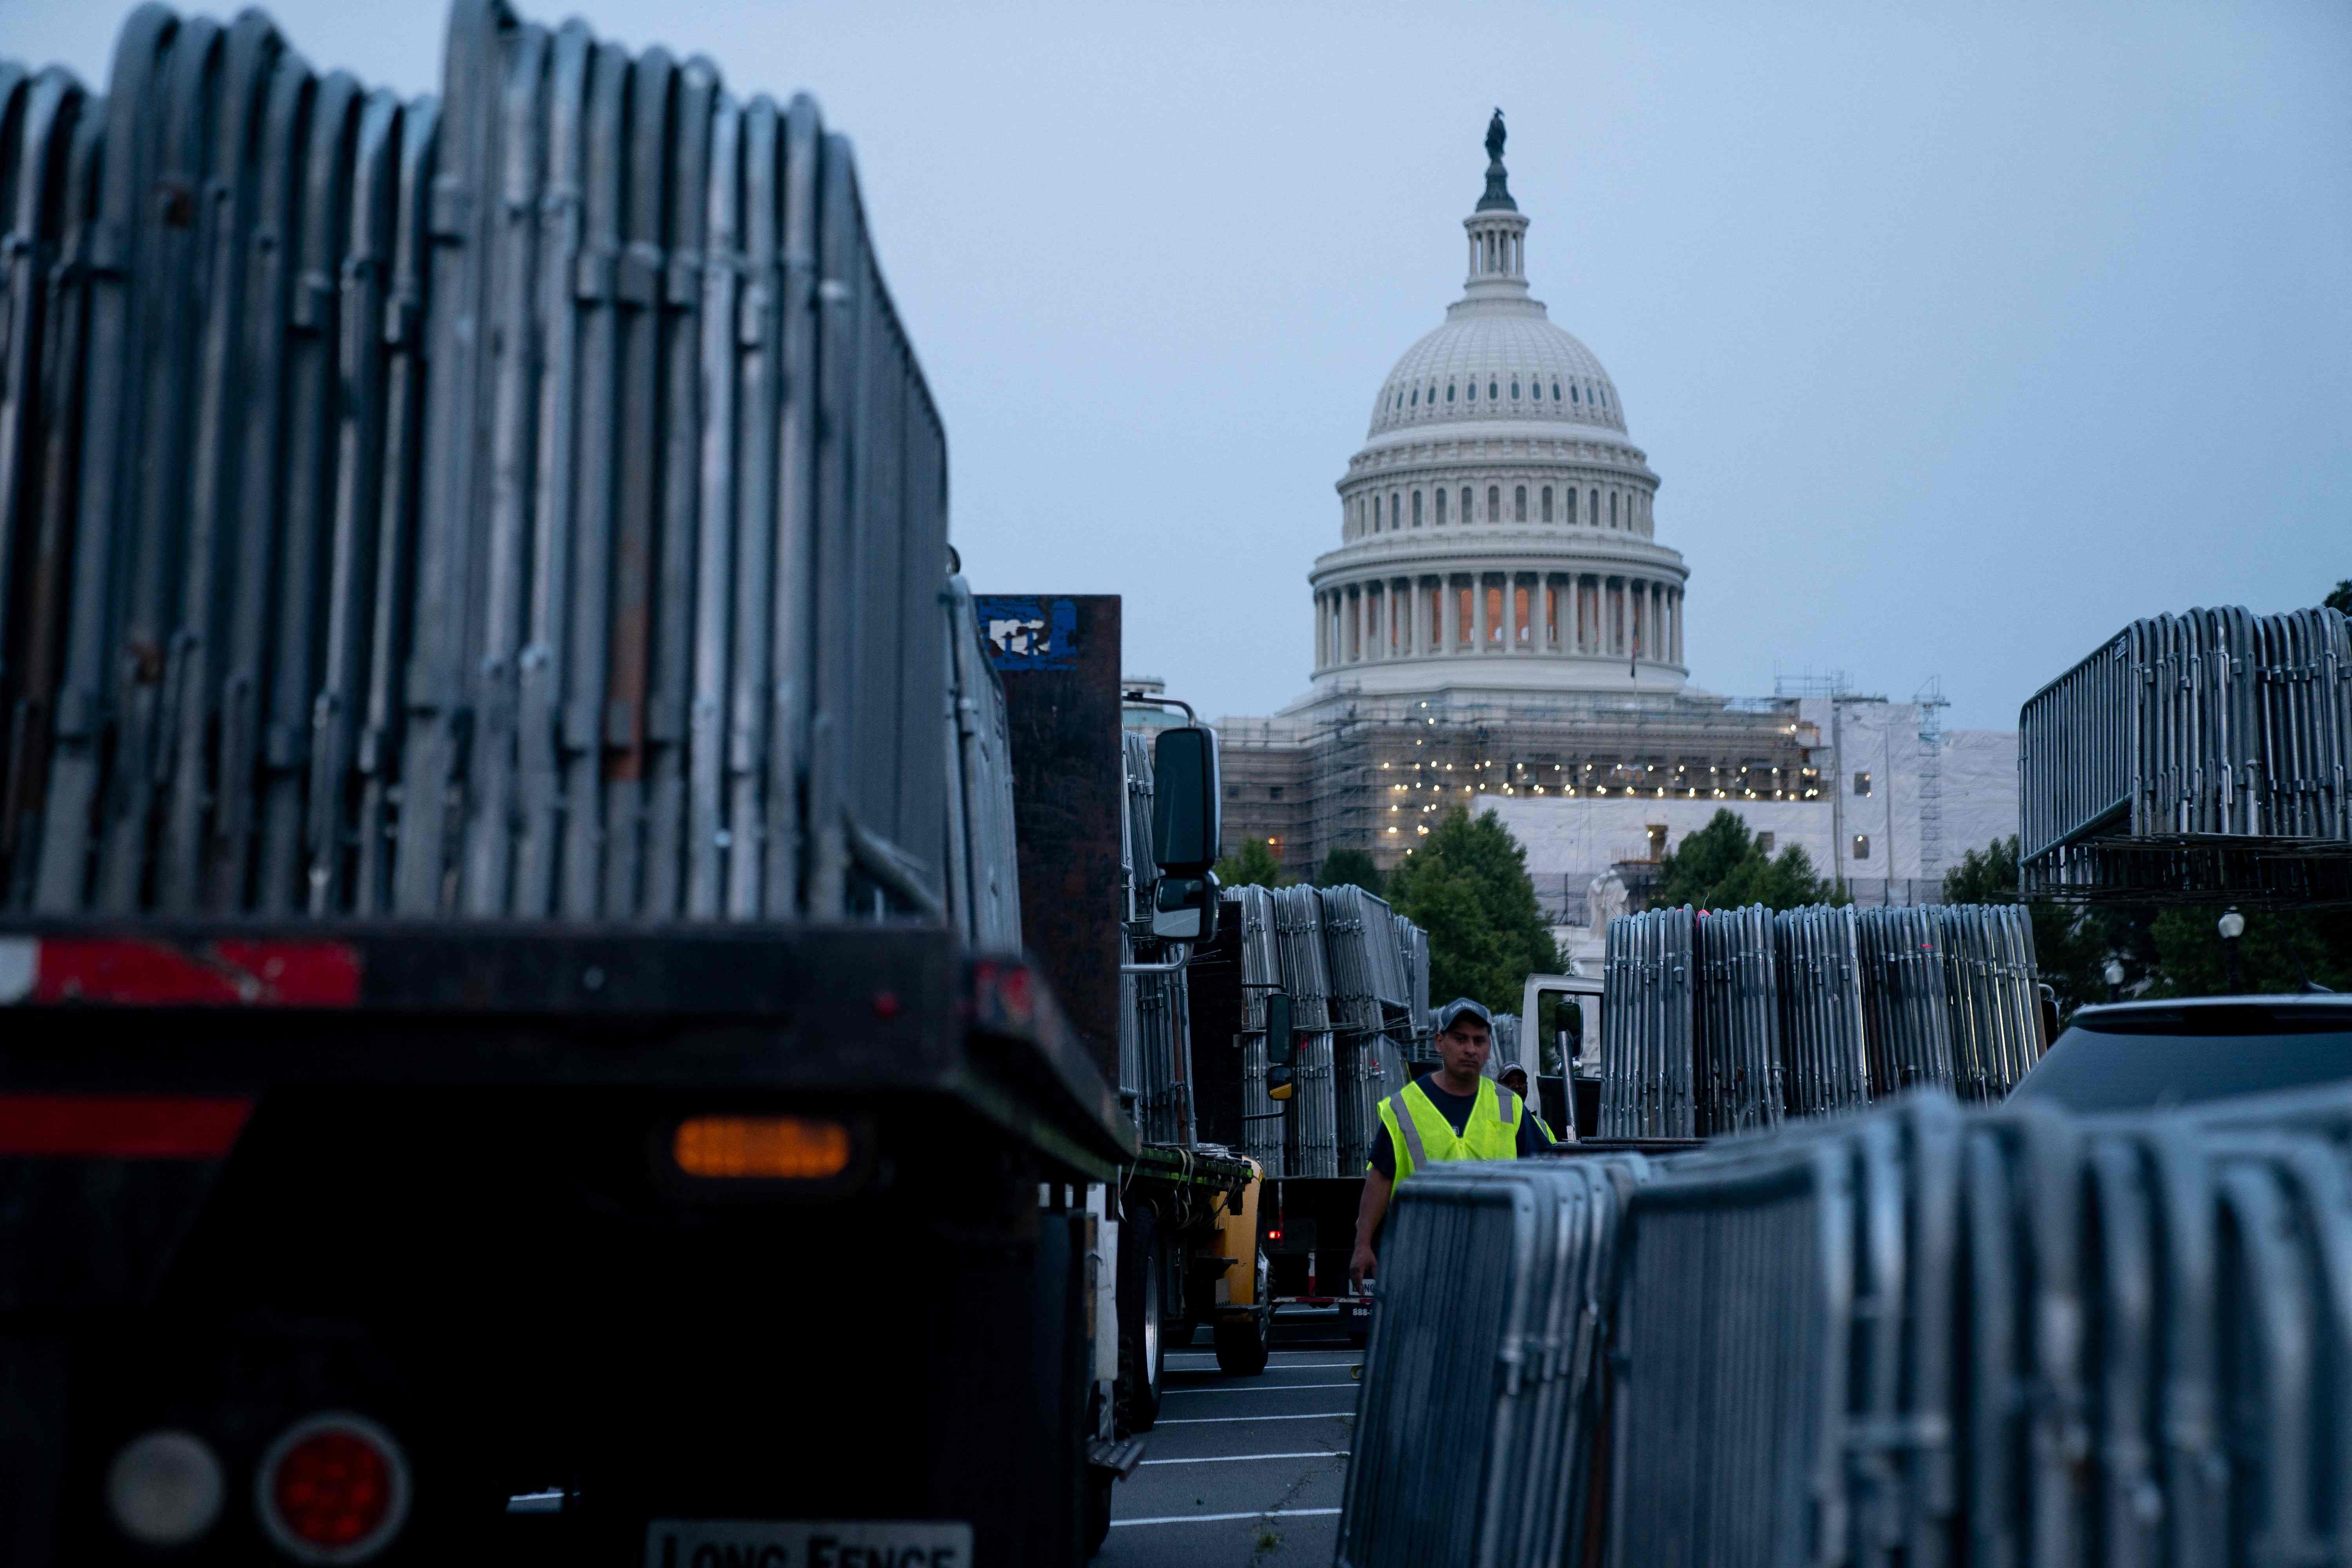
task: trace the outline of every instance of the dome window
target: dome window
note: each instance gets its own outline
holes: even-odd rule
[[[1475,401],[1477,395],[1475,379],[1467,386],[1467,400]]]
[[[1496,381],[1490,379],[1487,395],[1490,401],[1498,399],[1499,395],[1498,384]]]
[[[1433,407],[1438,401],[1437,385],[1433,382],[1428,390],[1429,394],[1427,400]]]
[[[1554,501],[1552,486],[1545,485],[1540,489],[1540,515],[1542,522],[1549,523],[1554,521]]]
[[[1455,399],[1455,386],[1450,381],[1447,385],[1445,395],[1447,403],[1453,403]]]
[[[1551,385],[1551,392],[1552,399],[1556,404],[1562,400],[1560,384],[1556,379]]]
[[[1524,522],[1528,521],[1528,493],[1526,486],[1522,485],[1515,488],[1514,512],[1514,521]]]
[[[1515,378],[1510,384],[1510,395],[1513,400],[1518,400],[1521,395],[1520,383]]]
[[[1491,522],[1501,521],[1501,494],[1499,486],[1489,486],[1486,500],[1486,520]]]
[[[1447,492],[1442,487],[1433,490],[1433,522],[1438,525],[1444,525],[1447,521]]]
[[[1581,403],[1577,388],[1572,383],[1570,388],[1570,398],[1572,403]]]
[[[1409,402],[1410,405],[1417,405],[1418,402],[1418,388],[1416,387],[1410,395]]]

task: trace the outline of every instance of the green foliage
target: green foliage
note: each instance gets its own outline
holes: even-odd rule
[[[2157,962],[2148,994],[2189,996],[2248,993],[2293,993],[2312,983],[2334,991],[2352,991],[2352,910],[2244,911],[2245,930],[2238,941],[2238,984],[2231,984],[2227,946],[2217,931],[2222,907],[2169,909],[2154,916],[2149,929]]]
[[[2323,605],[2352,616],[2352,577],[2338,582],[2323,601]]]
[[[1384,879],[1370,853],[1361,849],[1342,847],[1332,849],[1325,858],[1314,881],[1319,887],[1355,886],[1375,895],[1382,894]]]
[[[2106,1000],[2107,989],[2103,972],[2110,953],[2132,954],[2147,947],[2145,931],[2135,928],[2129,916],[2116,910],[2086,910],[2071,906],[2037,902],[2029,908],[2040,979],[2051,985],[2063,1017],[2082,1004]],[[2019,896],[2019,839],[2013,835],[1977,850],[1965,850],[1959,865],[1945,871],[1942,885],[1944,900],[1949,904],[2016,902]]]
[[[1465,994],[1499,1011],[1517,1011],[1525,978],[1531,973],[1558,973],[1565,966],[1536,900],[1523,849],[1490,811],[1474,818],[1458,809],[1450,813],[1390,877],[1388,896],[1397,910],[1423,926],[1431,935],[1431,999],[1440,1001]]]
[[[1808,853],[1795,845],[1770,858],[1737,813],[1721,808],[1705,827],[1685,837],[1679,847],[1663,858],[1660,887],[1649,900],[1655,907],[1692,906],[1702,909],[1728,909],[1760,903],[1778,910],[1807,904],[1848,901],[1815,873]]]
[[[1261,839],[1253,837],[1244,841],[1237,853],[1220,859],[1213,868],[1213,873],[1221,886],[1261,885],[1271,888],[1287,885],[1291,880],[1270,847]]]
[[[2181,996],[2298,991],[2307,981],[2338,990],[2352,990],[2352,910],[2249,911],[2240,946],[2240,985],[2231,984],[2227,951],[2217,931],[2221,907],[2157,910],[2143,907],[2097,906],[2086,908],[2038,901],[2031,906],[2039,976],[2054,991],[2063,1017],[2080,1005],[2110,999],[2105,970],[2111,957],[2122,964],[2124,978],[2116,992],[2126,995]],[[2018,840],[2013,837],[1964,855],[1960,865],[1945,873],[1944,892],[1947,902],[2012,902],[2017,897]]]

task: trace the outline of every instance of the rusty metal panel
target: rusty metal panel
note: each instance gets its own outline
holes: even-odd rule
[[[1121,814],[1124,803],[1120,715],[1120,599],[1115,595],[976,595],[978,618],[1003,680],[1011,720],[1023,934],[1089,1055],[1108,1082],[1118,1082],[1119,924],[1122,910]]]

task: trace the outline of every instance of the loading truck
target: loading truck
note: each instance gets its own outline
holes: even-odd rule
[[[1118,1417],[1118,1194],[1178,1215],[1223,1204],[1237,1315],[1253,1306],[1247,1168],[1175,1169],[1144,1152],[1115,1091],[1121,895],[1117,853],[1091,882],[1060,801],[1118,822],[1118,731],[1066,713],[1017,734],[1024,674],[1001,671],[948,541],[945,432],[871,246],[851,149],[806,99],[730,94],[714,65],[531,23],[498,0],[455,0],[439,94],[411,100],[312,65],[257,10],[225,24],[146,5],[124,23],[102,97],[64,71],[0,65],[0,198],[12,216],[0,344],[0,1559],[11,1563],[551,1561],[690,1568],[707,1563],[1076,1563],[1103,1538],[1113,1480],[1139,1457]],[[1177,947],[1213,918],[1214,736],[1182,726],[1156,769],[1152,940]]]

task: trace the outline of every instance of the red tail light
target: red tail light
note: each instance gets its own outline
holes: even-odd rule
[[[398,1445],[380,1425],[354,1414],[332,1413],[306,1418],[282,1434],[265,1457],[257,1478],[258,1509],[270,1539],[296,1561],[317,1563],[360,1563],[374,1556],[392,1542],[404,1525],[409,1503],[408,1467]]]
[[[61,1094],[0,1094],[0,1155],[140,1159],[220,1159],[229,1153],[251,1112],[253,1101],[247,1098]]]

